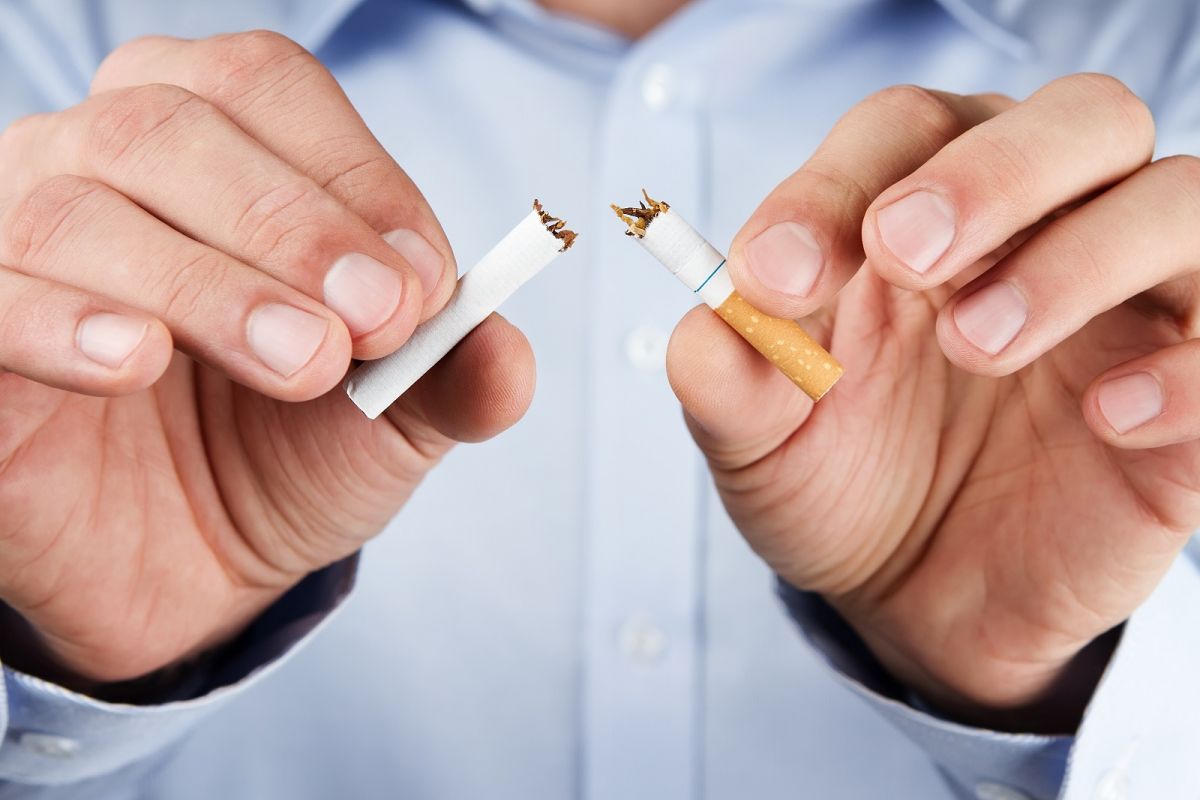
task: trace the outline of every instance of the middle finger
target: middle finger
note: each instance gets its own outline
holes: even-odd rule
[[[423,303],[423,289],[411,267],[368,224],[337,201],[312,180],[259,144],[208,102],[183,89],[167,85],[149,85],[96,95],[64,113],[35,118],[20,126],[11,152],[39,154],[12,167],[14,199],[61,173],[75,174],[107,184],[189,237],[220,250],[327,305],[343,319],[354,338],[354,357],[374,358],[395,350],[414,329]],[[21,146],[21,142],[39,142],[39,146]]]
[[[1127,176],[1149,162],[1154,147],[1154,124],[1147,107],[1115,78],[1084,73],[1056,80],[1013,108],[970,130],[943,148],[915,172],[884,191],[869,207],[862,228],[865,253],[878,275],[901,288],[926,289],[945,283],[1028,227],[1062,207]]]

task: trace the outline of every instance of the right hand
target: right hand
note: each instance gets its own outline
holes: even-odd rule
[[[273,33],[254,32],[201,40],[141,39],[116,50],[99,68],[90,97],[68,110],[19,120],[0,136],[0,421],[0,598],[30,623],[51,664],[85,684],[129,680],[195,655],[230,638],[306,574],[350,554],[384,527],[424,475],[456,441],[487,439],[515,422],[529,405],[533,386],[533,358],[523,335],[497,316],[486,321],[378,421],[370,423],[338,389],[352,357],[367,360],[393,351],[454,292],[456,269],[445,235],[419,191],[369,132],[331,75],[301,47]]]

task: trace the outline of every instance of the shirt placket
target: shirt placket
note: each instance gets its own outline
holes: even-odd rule
[[[608,203],[634,204],[642,187],[693,213],[703,225],[708,167],[702,69],[688,62],[686,48],[660,42],[631,50],[614,79],[597,135],[593,230],[597,257],[591,271],[590,379],[592,388],[588,525],[583,574],[580,764],[580,795],[589,800],[698,797],[702,726],[704,497],[708,480],[665,374],[665,356],[671,329],[697,301],[662,268],[623,235],[624,227],[607,209]]]

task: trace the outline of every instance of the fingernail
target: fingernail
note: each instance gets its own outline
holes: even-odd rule
[[[309,362],[325,338],[328,322],[322,318],[288,305],[273,303],[258,308],[251,314],[248,324],[248,341],[253,352],[270,368],[287,379]]]
[[[1028,307],[1022,295],[1007,281],[998,281],[979,290],[958,302],[953,311],[953,317],[956,325],[965,338],[978,348],[991,355],[996,355],[1012,341],[1024,326],[1028,316]]]
[[[119,369],[142,341],[148,329],[148,323],[144,320],[111,313],[97,313],[83,319],[77,328],[77,347],[91,360],[112,369]]]
[[[1104,417],[1118,433],[1124,434],[1159,416],[1164,409],[1164,398],[1162,388],[1157,379],[1148,373],[1140,372],[1105,381],[1097,388],[1097,400]]]
[[[823,255],[817,242],[808,228],[801,224],[789,221],[775,224],[760,233],[745,246],[743,253],[748,269],[765,288],[784,294],[799,297],[806,297],[819,277],[824,263]]]
[[[408,229],[398,229],[383,235],[383,239],[411,265],[421,281],[425,297],[429,297],[434,292],[442,277],[444,269],[444,258],[428,241],[415,231]]]
[[[404,288],[403,278],[401,273],[364,254],[350,253],[339,258],[326,274],[323,287],[325,304],[343,318],[353,337],[375,330],[390,317],[400,303]]]
[[[929,191],[916,191],[879,210],[876,215],[876,223],[882,242],[898,259],[915,272],[923,274],[945,253],[955,236],[955,216],[953,206],[944,197]]]

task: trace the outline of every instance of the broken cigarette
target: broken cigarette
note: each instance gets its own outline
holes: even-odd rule
[[[750,344],[815,401],[824,396],[843,374],[843,367],[793,320],[771,317],[752,306],[735,289],[725,267],[725,258],[665,202],[652,200],[643,189],[644,201],[636,208],[611,207],[627,226],[627,235],[635,237],[643,247],[695,293]]]
[[[402,347],[386,357],[361,364],[345,381],[344,387],[351,400],[371,419],[375,419],[519,288],[573,244],[577,234],[565,228],[565,222],[548,214],[535,198],[532,211],[470,270],[459,279],[455,292],[445,307],[418,327]]]

